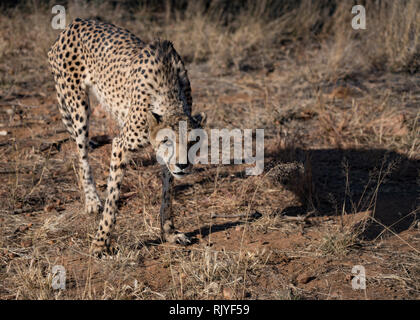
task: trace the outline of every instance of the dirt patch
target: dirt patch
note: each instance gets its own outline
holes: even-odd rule
[[[114,239],[119,253],[100,261],[87,253],[100,217],[85,214],[75,146],[64,129],[58,111],[52,79],[46,69],[45,50],[56,35],[49,28],[36,50],[27,38],[40,31],[16,22],[23,18],[16,13],[12,20],[1,19],[0,46],[7,42],[8,46],[0,58],[0,140],[0,299],[420,299],[419,177],[419,116],[420,90],[417,73],[406,69],[409,55],[388,47],[386,68],[377,67],[379,57],[369,50],[368,70],[345,57],[359,38],[348,37],[349,42],[302,42],[314,29],[306,25],[297,33],[263,35],[281,23],[267,24],[252,20],[252,28],[224,29],[224,23],[201,25],[201,16],[176,23],[164,30],[146,19],[145,26],[122,15],[117,20],[139,33],[154,30],[157,35],[173,35],[176,47],[183,48],[193,92],[194,110],[207,112],[209,128],[264,128],[265,144],[264,172],[259,176],[246,176],[245,165],[197,165],[193,175],[176,183],[174,209],[176,226],[195,240],[188,248],[159,242],[160,169],[149,147],[130,162],[123,185]],[[93,101],[90,160],[100,195],[104,200],[110,159],[110,139],[119,132],[111,118]],[[67,278],[65,291],[52,289],[52,268],[57,265],[65,266]],[[352,286],[356,265],[365,267],[367,289],[355,290]],[[174,25],[184,30],[198,30],[191,39],[183,40]],[[29,15],[32,21],[42,21],[51,10]],[[22,25],[16,32],[16,44],[8,35],[13,25]],[[94,11],[88,6],[83,10],[77,7],[70,9],[83,15]],[[218,51],[212,53],[207,43],[218,40]],[[324,37],[335,36],[325,31]],[[167,21],[176,21],[176,14]]]

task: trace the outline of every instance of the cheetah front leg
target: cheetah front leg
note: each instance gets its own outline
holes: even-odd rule
[[[120,195],[120,188],[123,178],[127,162],[128,162],[128,153],[123,144],[123,138],[114,138],[112,146],[110,169],[107,186],[107,195],[101,221],[91,248],[92,253],[99,256],[103,253],[110,253],[110,237],[112,229],[116,222],[117,205]]]
[[[178,243],[184,245],[191,243],[190,239],[186,235],[175,230],[173,222],[172,209],[173,178],[173,177],[166,165],[162,167],[162,202],[160,211],[161,231],[162,238],[167,241],[171,243]]]

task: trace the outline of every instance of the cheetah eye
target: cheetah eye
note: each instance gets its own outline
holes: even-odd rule
[[[155,117],[156,121],[158,124],[162,122],[162,116],[156,113],[152,112],[152,115]]]

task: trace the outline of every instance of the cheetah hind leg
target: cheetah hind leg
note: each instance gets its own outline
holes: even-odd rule
[[[74,99],[66,98],[57,82],[56,86],[60,112],[62,116],[62,120],[69,133],[75,141],[78,147],[79,160],[80,166],[80,180],[83,186],[85,197],[85,209],[88,214],[98,214],[102,211],[103,207],[99,197],[97,193],[95,183],[90,165],[88,161],[89,131],[89,100],[88,95],[79,88],[80,96],[73,93]],[[59,78],[58,80],[65,81],[64,79]],[[69,112],[72,108],[75,112]]]
[[[103,208],[102,202],[97,194],[94,194],[92,198],[92,195],[88,196],[88,194],[85,199],[85,209],[88,214],[98,214],[102,212]]]
[[[76,141],[79,150],[80,166],[80,179],[83,185],[85,196],[85,211],[89,214],[99,214],[103,211],[103,206],[99,197],[97,193],[96,186],[95,182],[93,177],[92,170],[88,161],[88,133],[84,134],[78,135]]]

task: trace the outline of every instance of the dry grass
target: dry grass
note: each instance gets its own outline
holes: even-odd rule
[[[129,29],[146,41],[158,37],[171,39],[187,63],[194,96],[194,110],[207,112],[210,128],[265,128],[265,170],[261,176],[245,176],[244,166],[222,165],[198,166],[195,174],[177,185],[175,205],[176,225],[198,238],[196,243],[186,249],[158,243],[160,191],[159,168],[148,151],[131,161],[123,186],[115,238],[119,251],[111,258],[99,260],[89,256],[88,249],[98,218],[84,214],[75,149],[63,129],[57,110],[53,85],[47,66],[46,52],[59,33],[51,27],[51,4],[36,1],[1,10],[0,23],[0,126],[8,135],[0,137],[0,297],[6,299],[318,299],[402,298],[418,299],[420,294],[417,181],[420,153],[419,128],[420,4],[417,0],[366,2],[367,30],[356,31],[351,28],[351,4],[340,1],[268,1],[246,2],[213,1],[207,7],[200,1],[165,1],[152,5],[133,6],[129,1],[114,5],[107,2],[73,1],[66,6],[68,22],[77,17],[97,17]],[[89,153],[101,198],[105,195],[110,146],[106,145]],[[364,264],[368,271],[368,293],[353,292],[347,278],[354,264]],[[91,135],[116,134],[112,122],[95,108]],[[67,271],[67,291],[51,289],[51,270],[54,265],[64,265]]]
[[[163,2],[156,8],[150,8],[146,6],[128,7],[123,3],[114,7],[106,2],[70,2],[66,7],[67,19],[95,17],[121,25],[142,36],[147,41],[155,37],[171,38],[185,60],[197,62],[209,61],[215,72],[225,72],[230,69],[259,68],[273,64],[280,57],[289,57],[290,48],[285,48],[284,44],[301,42],[304,46],[316,39],[319,41],[312,54],[316,55],[318,60],[314,71],[321,80],[336,80],[348,75],[374,69],[415,72],[419,67],[420,4],[416,0],[396,1],[368,2],[366,6],[367,16],[367,30],[361,32],[351,29],[351,4],[342,2],[327,5],[326,1],[314,1],[304,0],[299,3],[283,5],[274,1],[249,1],[234,13],[229,12],[236,6],[223,1],[212,2],[208,8],[200,1],[189,1],[182,11],[170,5],[170,1]],[[4,70],[1,83],[8,82],[17,74],[20,82],[27,80],[20,75],[25,74],[41,84],[47,68],[45,54],[58,33],[50,27],[51,16],[49,8],[53,5],[47,5],[43,2],[35,3],[30,2],[17,8],[8,8],[4,10],[0,26],[2,31],[0,38],[0,58],[2,62],[7,61],[10,69]],[[11,66],[20,66],[12,69]]]

